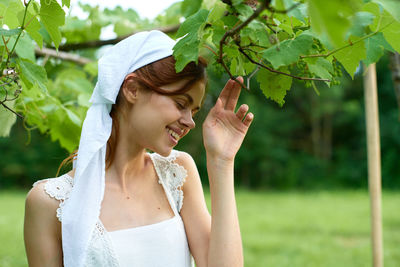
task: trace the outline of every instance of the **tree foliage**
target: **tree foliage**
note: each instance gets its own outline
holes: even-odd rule
[[[173,37],[180,38],[174,49],[174,55],[177,60],[176,69],[181,70],[189,61],[196,61],[200,54],[207,58],[213,71],[227,73],[232,78],[239,75],[246,76],[243,86],[249,88],[252,80],[256,81],[265,96],[282,106],[295,79],[316,90],[323,82],[329,86],[337,84],[341,75],[341,65],[353,77],[361,60],[367,65],[378,61],[385,51],[400,51],[400,6],[393,0],[336,0],[332,1],[304,0],[245,1],[239,0],[187,0],[174,4],[152,21],[140,18],[137,12],[120,8],[101,10],[97,7],[81,5],[81,9],[87,14],[86,20],[66,15],[65,10],[69,9],[70,1],[42,0],[0,0],[0,38],[1,64],[0,107],[0,136],[7,136],[18,115],[22,118],[28,131],[37,128],[70,152],[78,145],[80,131],[97,75],[96,61],[101,52],[96,44],[103,29],[111,26],[115,34],[121,38],[135,31],[175,25],[185,18],[178,31]],[[51,54],[43,48],[58,49],[58,53]],[[75,58],[62,54],[73,49]],[[76,57],[88,59],[84,65]]]

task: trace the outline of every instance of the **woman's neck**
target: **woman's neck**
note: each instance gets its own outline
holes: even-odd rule
[[[136,181],[145,175],[143,175],[148,169],[149,163],[149,159],[146,152],[145,148],[141,147],[139,144],[132,142],[133,138],[125,138],[121,135],[115,148],[114,158],[112,163],[106,172],[106,182],[111,183],[118,186],[124,191],[130,184],[138,182]]]

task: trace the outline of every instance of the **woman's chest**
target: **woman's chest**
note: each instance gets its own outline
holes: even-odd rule
[[[112,231],[153,224],[173,217],[174,213],[169,203],[168,198],[161,184],[157,183],[142,186],[139,190],[129,190],[129,192],[122,192],[111,186],[109,187],[106,186],[104,196],[101,207],[100,219],[107,231]]]

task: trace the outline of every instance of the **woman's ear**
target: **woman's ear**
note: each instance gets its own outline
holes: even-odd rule
[[[122,87],[123,93],[123,94],[125,98],[129,103],[134,104],[138,98],[139,90],[137,82],[135,80],[135,76],[137,76],[133,73],[129,74],[125,77]]]

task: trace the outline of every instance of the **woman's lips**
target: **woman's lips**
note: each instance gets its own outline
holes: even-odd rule
[[[179,136],[178,134],[169,128],[167,126],[167,134],[168,132],[169,139],[173,145],[177,145],[178,144]]]

